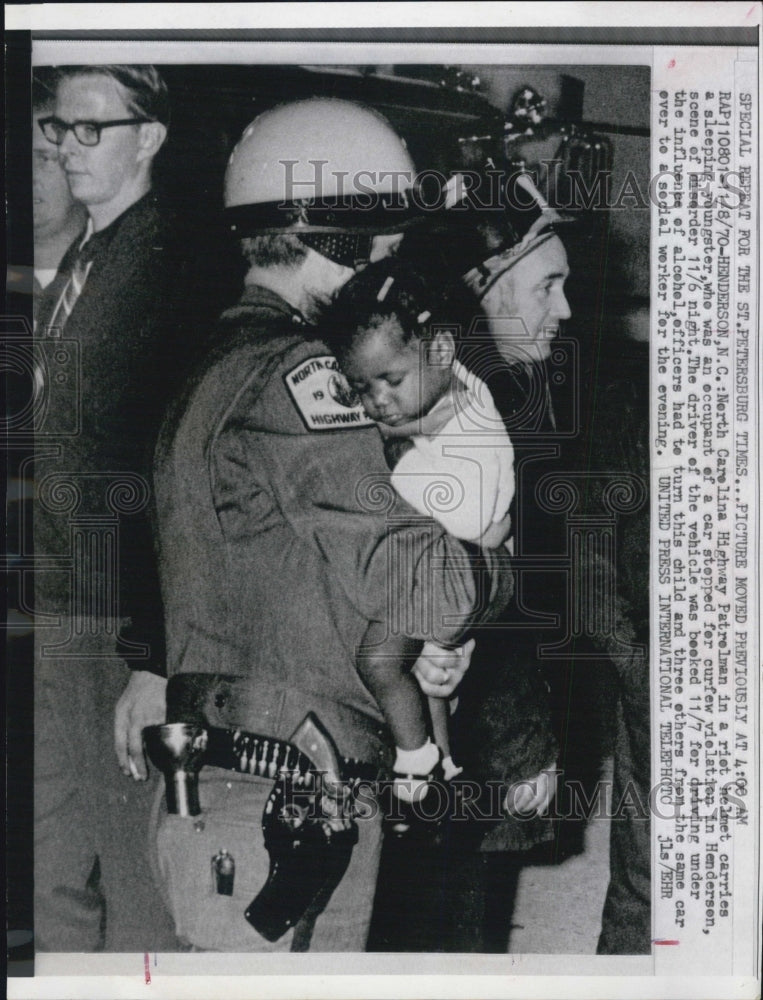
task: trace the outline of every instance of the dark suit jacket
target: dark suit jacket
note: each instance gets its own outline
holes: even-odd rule
[[[53,358],[60,347],[64,362],[52,361],[45,422],[36,444],[36,476],[38,484],[53,472],[71,480],[82,497],[75,509],[51,510],[50,493],[43,488],[35,510],[35,556],[68,555],[72,518],[112,516],[115,505],[119,510],[119,617],[132,619],[129,639],[151,645],[151,659],[130,661],[135,668],[157,668],[164,658],[160,603],[147,511],[150,458],[163,410],[183,368],[177,337],[182,270],[151,195],[134,204],[107,228],[93,235],[86,246],[93,260],[86,282],[59,339],[45,341],[44,356]],[[67,613],[71,605],[71,579],[67,572],[38,571],[35,590],[37,612]],[[43,294],[38,308],[37,335],[42,337],[79,252],[81,235],[64,256],[57,276]],[[106,585],[106,574],[90,562],[85,570],[92,581]],[[66,380],[55,381],[60,368],[65,370]],[[115,495],[108,487],[122,482]],[[75,413],[80,413],[76,432]]]

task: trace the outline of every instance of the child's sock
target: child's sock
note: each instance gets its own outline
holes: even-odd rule
[[[403,750],[396,747],[396,756],[393,768],[395,775],[393,786],[394,793],[404,801],[411,802],[417,801],[423,797],[427,786],[427,778],[439,761],[439,751],[437,746],[428,739],[424,745],[414,750]]]

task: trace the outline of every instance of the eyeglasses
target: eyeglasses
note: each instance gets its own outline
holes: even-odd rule
[[[99,145],[102,129],[150,122],[154,120],[145,117],[105,121],[76,121],[70,124],[54,116],[38,119],[39,126],[47,140],[58,146],[62,144],[68,131],[72,131],[80,145],[93,147]]]

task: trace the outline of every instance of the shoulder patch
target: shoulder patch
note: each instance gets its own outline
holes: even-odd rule
[[[283,376],[294,403],[306,427],[312,431],[340,430],[374,426],[374,422],[367,415],[358,397],[349,386],[344,376],[338,369],[338,363],[332,355],[319,355],[304,360]]]

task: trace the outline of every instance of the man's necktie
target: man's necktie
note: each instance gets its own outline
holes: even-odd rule
[[[65,284],[49,320],[45,323],[46,329],[42,332],[50,336],[61,336],[68,320],[83,289],[93,262],[88,241],[81,249],[75,260],[68,279]]]

